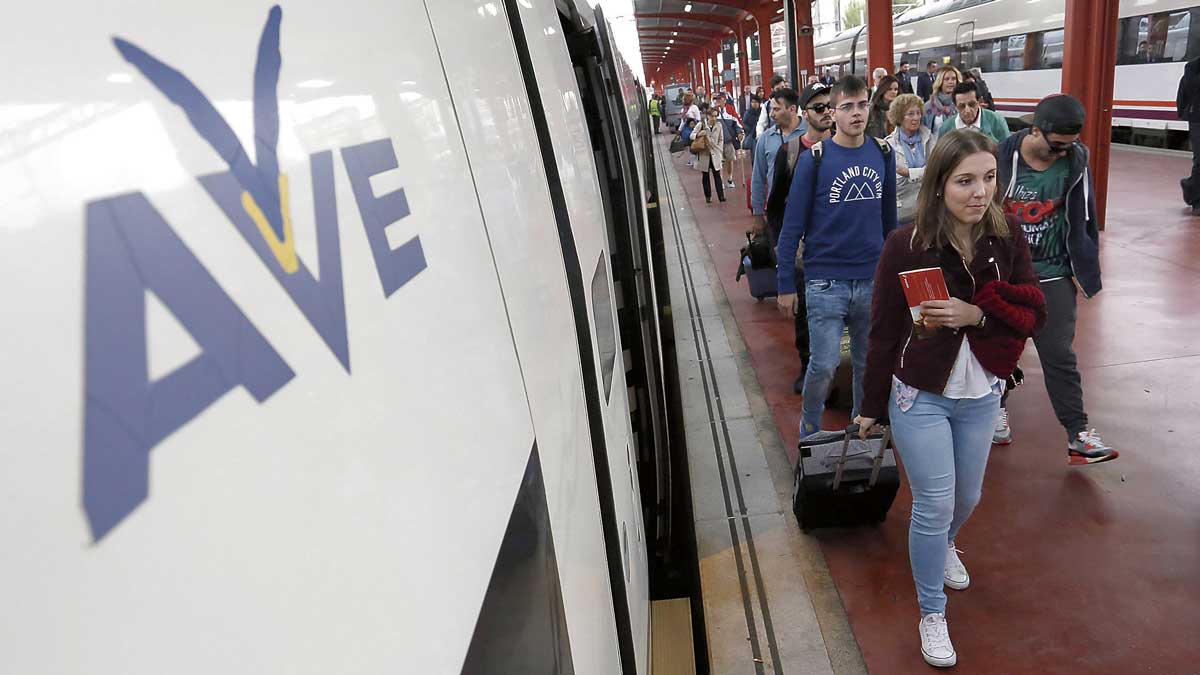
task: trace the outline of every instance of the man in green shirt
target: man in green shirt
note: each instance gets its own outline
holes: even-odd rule
[[[959,83],[954,90],[954,101],[957,112],[943,121],[936,131],[938,139],[956,129],[968,128],[989,136],[998,144],[1008,138],[1011,133],[1005,120],[1001,115],[983,106],[979,96],[977,84],[973,81]]]
[[[1116,459],[1118,452],[1106,444],[1091,427],[1084,407],[1082,384],[1073,347],[1075,333],[1077,289],[1090,299],[1102,289],[1098,250],[1099,228],[1088,161],[1088,148],[1078,141],[1086,113],[1081,103],[1071,96],[1059,94],[1044,98],[1035,109],[1033,128],[1009,137],[999,146],[997,183],[1004,192],[1006,214],[1017,219],[1029,243],[1032,258],[1045,297],[1048,319],[1043,330],[1034,339],[1051,404],[1068,437],[1068,465],[1084,465]],[[994,435],[994,443],[1008,444],[1012,438],[1004,399]]]

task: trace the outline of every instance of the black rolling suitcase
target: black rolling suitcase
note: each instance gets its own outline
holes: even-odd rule
[[[777,283],[776,268],[771,250],[769,236],[765,232],[754,234],[747,232],[747,244],[741,248],[739,255],[739,264],[734,281],[740,281],[743,275],[747,277],[750,293],[755,299],[760,301],[768,297],[777,297]]]
[[[800,457],[795,470],[793,501],[793,511],[802,530],[830,527],[847,527],[883,522],[899,488],[899,473],[893,451],[889,451],[890,429],[871,435],[865,440],[858,439],[858,425],[852,425],[843,432],[820,432],[799,442]]]

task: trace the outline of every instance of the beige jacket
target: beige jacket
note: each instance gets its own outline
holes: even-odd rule
[[[723,126],[719,120],[711,126],[706,118],[702,126],[698,126],[693,132],[693,141],[699,134],[708,137],[708,150],[696,155],[695,169],[701,172],[708,172],[710,163],[716,171],[721,171],[723,164],[722,152],[724,143]]]

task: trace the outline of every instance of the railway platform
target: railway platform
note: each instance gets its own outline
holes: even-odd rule
[[[1076,342],[1091,423],[1122,455],[1117,461],[1088,467],[1067,467],[1064,435],[1051,410],[1032,343],[1021,360],[1028,380],[1008,401],[1015,443],[993,447],[981,505],[957,542],[974,581],[969,591],[950,594],[948,617],[960,664],[952,671],[972,673],[1200,673],[1200,458],[1195,449],[1200,431],[1200,224],[1180,200],[1178,179],[1189,171],[1190,158],[1184,154],[1113,146],[1106,230],[1101,237],[1104,290],[1095,299],[1080,301]],[[722,440],[720,419],[689,432],[689,447],[699,431],[708,436],[706,451],[725,443],[729,457],[757,461],[744,479],[759,471],[771,474],[755,495],[748,486],[728,504],[730,524],[756,508],[776,514],[763,527],[760,542],[779,532],[788,545],[772,550],[772,565],[747,566],[736,586],[704,589],[708,644],[716,673],[864,672],[893,674],[933,672],[921,659],[916,625],[918,613],[907,553],[907,529],[911,498],[905,481],[886,522],[880,527],[801,534],[786,510],[799,427],[800,399],[791,389],[798,370],[791,321],[779,316],[773,301],[756,302],[734,277],[739,250],[752,223],[742,187],[749,167],[735,166],[728,204],[704,203],[699,174],[685,167],[686,155],[668,155],[665,135],[659,137],[660,185],[671,184],[673,201],[661,205],[674,210],[679,253],[692,256],[673,264],[672,303],[678,340],[687,342],[698,319],[707,320],[708,333],[695,338],[730,350],[723,360],[695,348],[698,365],[711,358],[711,377],[737,386],[719,399],[737,421]],[[777,652],[803,641],[803,658],[774,660],[767,645],[744,665],[718,665],[719,650],[751,642],[749,634],[776,605],[805,622],[773,623]],[[701,572],[748,549],[732,525],[719,537],[703,537],[697,516]],[[691,458],[693,499],[703,503],[722,488],[697,492],[697,458]],[[848,411],[828,410],[823,425],[834,429],[847,423]],[[699,367],[683,363],[692,343],[680,343],[679,360],[702,380]],[[690,276],[693,290],[684,298],[676,284]],[[726,611],[716,623],[708,614]]]

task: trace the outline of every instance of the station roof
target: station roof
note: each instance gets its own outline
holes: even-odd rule
[[[772,14],[783,9],[781,0],[633,0],[643,63],[647,74],[683,65],[702,47],[716,39],[724,39],[735,36],[739,25],[744,23],[747,35],[758,30],[754,14]]]

